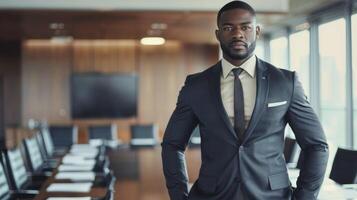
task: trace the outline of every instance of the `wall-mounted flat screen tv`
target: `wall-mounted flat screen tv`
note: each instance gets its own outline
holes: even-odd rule
[[[138,76],[134,74],[115,74],[93,73],[73,73],[71,79],[71,112],[72,118],[125,118],[137,116],[138,81]]]

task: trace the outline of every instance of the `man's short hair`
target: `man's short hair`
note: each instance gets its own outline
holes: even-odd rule
[[[252,14],[254,17],[256,14],[256,13],[254,9],[248,4],[242,1],[231,1],[223,6],[219,11],[217,17],[217,26],[219,25],[219,21],[221,16],[223,12],[234,9],[241,9],[246,10]]]

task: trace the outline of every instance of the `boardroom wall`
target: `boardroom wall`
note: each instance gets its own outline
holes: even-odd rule
[[[130,125],[137,123],[141,124],[152,123],[158,124],[161,135],[175,106],[177,95],[184,82],[186,75],[204,70],[218,60],[218,45],[185,44],[169,40],[164,46],[143,46],[134,40],[77,40],[67,43],[55,43],[50,40],[26,40],[22,42],[21,81],[21,103],[22,107],[21,122],[25,127],[29,119],[45,120],[50,124],[76,124],[79,128],[79,142],[87,142],[87,129],[88,125],[115,123],[118,127],[119,138],[125,141],[130,140],[129,129]],[[70,102],[70,76],[73,72],[77,73],[86,72],[118,73],[135,73],[139,75],[140,81],[139,85],[138,114],[136,118],[122,119],[105,119],[75,120],[71,119]]]

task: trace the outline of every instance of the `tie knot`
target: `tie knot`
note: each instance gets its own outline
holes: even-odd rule
[[[236,68],[232,69],[232,71],[233,72],[235,76],[239,76],[244,70],[241,68]]]

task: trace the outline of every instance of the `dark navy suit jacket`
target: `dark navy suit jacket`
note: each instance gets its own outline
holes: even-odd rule
[[[257,90],[255,107],[249,124],[244,134],[244,138],[241,142],[236,135],[223,106],[220,90],[220,79],[222,67],[220,62],[204,71],[187,77],[184,85],[180,92],[176,107],[170,119],[165,132],[162,144],[162,159],[165,178],[171,200],[233,200],[239,184],[243,195],[250,200],[281,200],[294,198],[304,200],[316,199],[323,180],[328,158],[328,147],[322,127],[317,117],[306,98],[303,89],[294,72],[277,68],[257,58],[256,69]],[[292,189],[288,176],[285,160],[283,155],[284,137],[284,131],[287,123],[290,125],[304,154],[304,165],[301,170],[296,189]],[[199,124],[201,140],[202,163],[198,178],[189,192],[184,152],[193,129]]]

